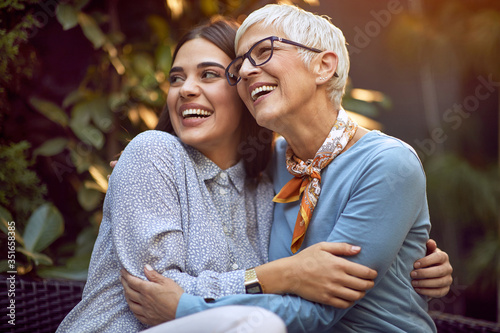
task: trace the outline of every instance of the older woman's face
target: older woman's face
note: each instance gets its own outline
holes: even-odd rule
[[[268,63],[258,67],[252,66],[248,59],[244,61],[240,70],[241,80],[238,84],[238,93],[260,125],[280,133],[295,119],[300,119],[297,115],[302,114],[314,106],[313,96],[316,90],[315,75],[304,65],[296,47],[276,41],[272,58]],[[263,28],[259,23],[250,27],[240,39],[238,44],[237,55],[241,55],[248,51],[256,42],[270,36],[286,37],[282,32],[272,28]]]
[[[216,149],[236,149],[240,139],[241,118],[244,106],[238,95],[236,89],[228,84],[224,76],[225,68],[232,61],[222,50],[212,43],[202,38],[198,38],[187,42],[179,49],[170,73],[170,87],[167,98],[167,103],[172,124],[176,134],[183,142],[199,150],[208,156],[207,152]]]

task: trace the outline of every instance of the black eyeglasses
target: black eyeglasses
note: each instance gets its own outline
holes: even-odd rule
[[[270,36],[255,43],[249,50],[249,51],[233,60],[225,70],[225,74],[228,82],[231,86],[235,86],[241,79],[240,72],[241,67],[245,59],[248,59],[253,66],[261,66],[270,61],[273,55],[274,46],[274,42],[277,41],[303,48],[313,52],[319,53],[324,52],[318,49],[309,47],[299,43],[275,36]],[[338,77],[337,72],[333,76]]]

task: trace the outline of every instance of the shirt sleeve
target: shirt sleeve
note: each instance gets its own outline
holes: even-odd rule
[[[425,199],[425,179],[419,160],[406,148],[398,148],[378,154],[358,179],[351,192],[350,198],[327,240],[333,242],[346,242],[362,246],[361,255],[345,258],[376,269],[379,273],[375,284],[382,279],[397,255],[420,210]],[[331,329],[350,309],[339,309],[305,300],[293,295],[237,295],[225,297],[208,304],[200,298],[183,294],[178,305],[176,316],[181,317],[206,309],[227,305],[251,305],[263,307],[277,314],[285,321],[289,332],[321,332]],[[394,162],[402,157],[401,163]],[[315,219],[315,223],[321,222]],[[324,194],[326,189],[322,189]]]
[[[235,305],[258,306],[274,312],[284,320],[289,333],[302,332],[322,332],[327,330],[333,326],[341,317],[346,310],[336,309],[332,307],[307,301],[297,296],[291,295],[277,295],[271,294],[249,295],[246,294],[226,296],[211,302],[207,302],[202,298],[184,293],[179,302],[176,313],[176,318],[178,318],[213,308],[230,305]]]
[[[143,270],[145,264],[150,264],[154,269],[177,282],[186,292],[209,298],[217,298],[225,295],[243,292],[244,270],[220,273],[207,270],[194,277],[186,273],[187,247],[183,231],[184,225],[180,204],[182,196],[187,192],[179,188],[179,174],[184,168],[181,156],[185,155],[179,142],[165,133],[145,132],[132,140],[122,154],[111,176],[108,191],[110,203],[109,211],[113,240],[116,253],[121,265],[133,275],[146,279]]]

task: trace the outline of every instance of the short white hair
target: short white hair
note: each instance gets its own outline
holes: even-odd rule
[[[274,28],[284,33],[286,38],[313,48],[332,51],[336,53],[338,57],[338,63],[336,71],[339,77],[333,77],[329,80],[327,90],[330,99],[336,107],[340,107],[348,77],[350,63],[344,35],[340,29],[333,25],[329,17],[317,15],[292,5],[282,4],[269,4],[251,13],[242,23],[237,32],[235,40],[235,47],[237,50],[240,37],[253,25],[259,23],[265,28],[272,26]],[[299,48],[299,54],[301,54],[305,65],[309,66],[312,59],[315,54],[314,52]]]

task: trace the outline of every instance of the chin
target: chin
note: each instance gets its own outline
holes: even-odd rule
[[[255,116],[256,121],[258,125],[264,127],[273,131],[278,131],[279,125],[279,120],[278,122],[279,116],[275,113],[271,113],[267,112],[269,113],[259,113],[259,114]]]
[[[191,146],[197,149],[199,149],[197,147],[202,143],[204,142],[203,137],[205,136],[198,134],[200,133],[190,134],[184,133],[179,136],[178,136],[183,143],[187,145]]]

